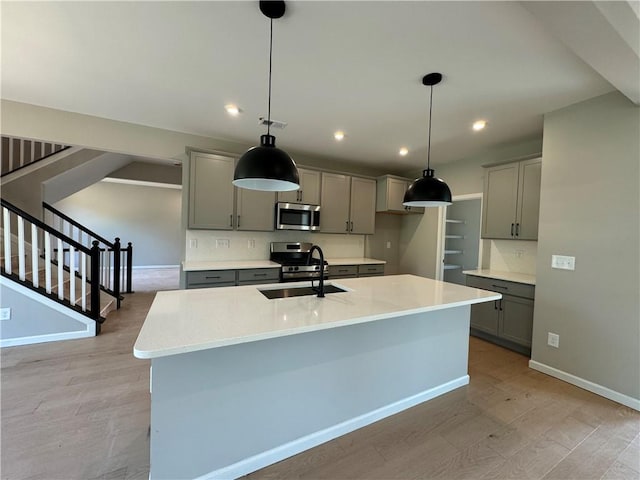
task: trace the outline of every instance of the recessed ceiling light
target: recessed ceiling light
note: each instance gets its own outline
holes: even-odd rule
[[[345,135],[346,134],[342,131],[336,131],[334,134],[334,138],[338,141],[340,141],[344,139]]]
[[[232,115],[233,116],[238,116],[241,111],[239,107],[234,104],[228,104],[224,107],[228,114]]]
[[[401,147],[403,148],[400,148],[399,152],[398,152],[400,156],[406,156],[408,153],[409,152],[407,148],[405,147]]]
[[[479,120],[475,122],[474,122],[472,127],[474,131],[479,131],[485,128],[487,122],[483,120]]]

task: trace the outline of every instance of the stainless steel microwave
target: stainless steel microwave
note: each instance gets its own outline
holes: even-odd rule
[[[278,230],[295,230],[314,231],[320,229],[320,206],[316,205],[311,205],[277,202],[276,204],[275,221],[275,228]]]

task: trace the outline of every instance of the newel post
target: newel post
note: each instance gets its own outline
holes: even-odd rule
[[[100,254],[99,242],[95,239],[92,243],[90,256],[91,260],[90,281],[90,295],[91,317],[99,323],[100,317]]]
[[[119,310],[121,305],[120,290],[121,266],[121,249],[120,238],[116,236],[113,248],[114,254],[113,277],[113,288],[116,300],[116,305]]]

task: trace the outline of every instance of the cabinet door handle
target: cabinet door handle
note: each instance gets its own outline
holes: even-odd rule
[[[499,310],[502,311],[503,311],[503,305],[502,300],[499,300]]]
[[[516,223],[515,236],[519,236],[520,226],[520,224],[518,223]]]
[[[349,221],[344,222],[346,223],[346,231],[349,232]]]
[[[352,232],[354,227],[353,225],[353,221],[351,221],[351,227],[350,231]]]
[[[238,215],[237,216],[237,223],[236,227],[239,228],[240,226],[240,217],[242,216]]]
[[[299,192],[299,201],[302,201],[303,199],[303,192],[301,189]]]
[[[504,286],[503,286],[492,284],[492,287],[505,290],[508,290],[508,287]]]
[[[514,228],[515,224],[513,223],[511,224],[511,228],[510,235],[513,236],[514,236]]]
[[[233,214],[230,214],[230,227],[233,227]]]
[[[494,303],[494,310],[497,310],[498,308],[497,303],[498,305],[498,300],[495,300]]]

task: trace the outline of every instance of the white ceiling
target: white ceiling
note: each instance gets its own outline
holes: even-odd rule
[[[517,2],[334,2],[290,1],[285,16],[274,21],[272,118],[289,122],[285,130],[273,130],[280,148],[363,163],[397,172],[422,168],[426,160],[428,104],[428,88],[421,84],[422,75],[434,71],[443,72],[443,82],[434,88],[432,158],[433,164],[460,159],[501,144],[542,136],[542,114],[614,90],[615,81],[600,72],[550,33],[548,24],[534,8]],[[256,145],[265,128],[258,125],[258,117],[266,116],[269,20],[259,12],[258,2],[2,2],[2,98],[193,134],[233,139]],[[228,103],[237,103],[244,112],[235,119],[222,109]],[[471,122],[482,117],[489,123],[484,132],[471,132]],[[333,131],[343,129],[347,136],[340,144],[333,139]],[[396,155],[401,145],[411,149],[405,158]],[[568,2],[588,6],[593,2]],[[634,13],[632,32],[638,19]]]

